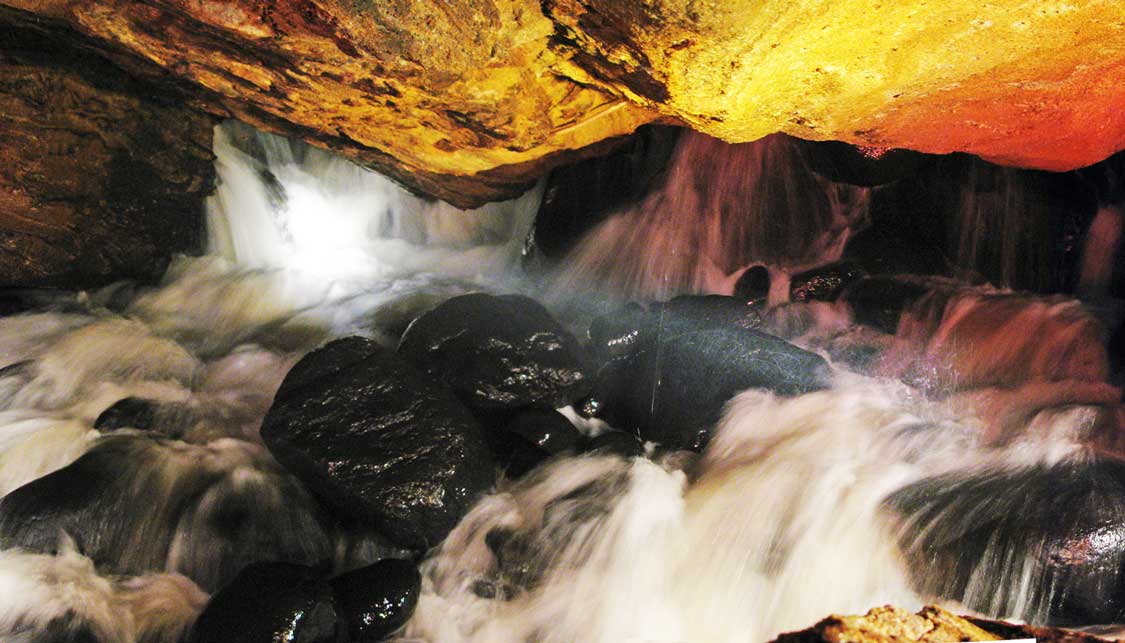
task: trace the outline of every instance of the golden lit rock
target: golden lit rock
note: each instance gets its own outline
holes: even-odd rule
[[[197,107],[338,150],[417,189],[464,206],[514,194],[554,165],[576,158],[574,151],[629,132],[647,121],[680,122],[731,142],[752,141],[778,130],[807,139],[836,139],[867,146],[907,148],[930,152],[968,151],[1002,163],[1061,171],[1093,163],[1125,146],[1125,4],[1114,0],[996,0],[985,4],[953,0],[729,0],[451,0],[447,2],[345,0],[166,0],[158,3],[121,0],[0,0],[58,21],[100,41],[107,56],[137,74],[153,63],[164,79],[192,88]]]
[[[1125,4],[1111,0],[965,2],[961,0],[832,1],[738,0],[734,1],[658,0],[643,3],[614,0],[548,0],[548,15],[566,27],[559,51],[578,49],[570,58],[572,78],[588,80],[677,117],[693,127],[732,142],[751,141],[778,130],[806,139],[836,139],[863,145],[907,148],[936,153],[967,151],[998,162],[1052,170],[1071,169],[1099,161],[1125,145]]]

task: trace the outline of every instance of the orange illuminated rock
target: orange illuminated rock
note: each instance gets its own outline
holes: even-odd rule
[[[646,121],[680,122],[731,142],[751,141],[778,131],[809,139],[836,139],[875,147],[902,147],[931,152],[968,151],[1007,164],[1058,170],[1088,165],[1125,146],[1125,4],[1115,0],[994,0],[986,4],[956,0],[727,0],[719,3],[694,0],[159,0],[0,0],[4,3],[57,21],[99,41],[105,54],[137,75],[155,67],[161,80],[189,89],[195,106],[334,149],[422,191],[464,206],[512,195],[553,166],[575,158],[574,150],[630,132]]]

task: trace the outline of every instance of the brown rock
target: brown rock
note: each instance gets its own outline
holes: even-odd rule
[[[1067,629],[1028,626],[987,619],[957,616],[939,607],[927,606],[916,614],[890,605],[873,609],[863,616],[830,616],[808,629],[780,635],[773,643],[952,643],[966,641],[992,641],[1006,639],[1034,638],[1043,643],[1097,643],[1105,640],[1092,635]]]
[[[38,15],[55,17],[98,41],[101,51],[134,73],[189,86],[198,107],[336,150],[423,192],[465,207],[516,194],[554,165],[605,149],[588,147],[662,117],[732,142],[748,142],[779,130],[806,139],[834,139],[881,148],[904,148],[939,153],[965,151],[1007,164],[1058,170],[1090,164],[1125,146],[1125,83],[1125,2],[1085,0],[1039,5],[1018,0],[972,3],[955,0],[907,0],[873,4],[860,0],[737,0],[703,3],[692,0],[451,0],[447,1],[239,0],[0,0]]]
[[[773,643],[950,643],[965,641],[993,641],[1002,638],[938,607],[928,606],[916,614],[891,606],[873,608],[864,616],[829,616],[809,629],[780,635]]]
[[[85,288],[124,278],[151,280],[161,275],[172,253],[198,249],[202,232],[202,201],[212,188],[214,172],[210,148],[213,119],[183,107],[176,96],[147,82],[137,81],[82,47],[81,40],[14,10],[0,6],[0,285]]]

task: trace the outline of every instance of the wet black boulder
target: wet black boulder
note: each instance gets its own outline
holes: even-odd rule
[[[417,603],[422,579],[414,564],[408,561],[396,559],[384,559],[374,564],[340,575],[330,581],[352,643],[372,643],[383,640],[404,625],[413,613]]]
[[[797,302],[817,301],[832,302],[836,300],[848,285],[864,277],[866,273],[856,265],[848,262],[837,262],[802,272],[792,276],[790,282],[790,301]]]
[[[478,293],[452,298],[414,321],[406,331],[398,348],[398,354],[456,393],[465,404],[477,411],[488,412],[539,405],[562,407],[580,398],[589,390],[588,364],[577,340],[549,315],[546,309],[530,298],[515,295],[499,296]]]
[[[261,435],[275,458],[339,511],[370,524],[396,544],[413,549],[426,549],[439,543],[481,493],[487,490],[494,480],[494,464],[479,427],[471,414],[455,397],[405,361],[369,340],[355,337],[335,341],[305,356],[286,376],[263,423]]]
[[[673,448],[702,449],[725,403],[738,392],[751,388],[767,389],[783,395],[796,395],[828,387],[829,368],[822,358],[757,329],[755,307],[724,297],[679,297],[665,304],[655,304],[634,331],[636,337],[628,354],[612,358],[601,368],[591,401],[585,403],[615,427],[637,433],[642,438]]]
[[[493,431],[490,437],[494,452],[509,477],[520,477],[546,459],[553,456],[577,451],[584,438],[567,418],[554,409],[533,408],[521,411],[498,431]]]
[[[345,643],[348,639],[331,586],[320,578],[311,568],[285,563],[268,562],[253,564],[243,569],[236,577],[213,596],[195,624],[188,639],[190,643],[263,643],[276,641],[290,643]]]
[[[1006,616],[1059,626],[1119,623],[1125,618],[1125,583],[1121,577],[1125,566],[1125,462],[1109,459],[1033,466],[1014,470],[944,476],[923,480],[892,494],[887,506],[903,518],[902,545],[919,589],[933,596],[959,601],[967,607],[992,616]]]

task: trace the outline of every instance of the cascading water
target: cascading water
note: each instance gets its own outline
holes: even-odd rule
[[[832,613],[855,613],[886,602],[913,609],[928,601],[948,601],[991,615],[1079,625],[1105,623],[1125,615],[1125,592],[1116,580],[1125,528],[1125,466],[1120,464],[1121,392],[1110,385],[1100,326],[1078,303],[929,280],[860,280],[843,270],[810,277],[800,269],[837,260],[853,226],[863,225],[867,191],[817,178],[776,140],[740,147],[734,165],[721,165],[718,142],[691,136],[673,159],[665,189],[596,228],[553,275],[526,274],[518,267],[540,192],[468,213],[411,196],[383,178],[323,152],[229,123],[215,131],[221,185],[208,211],[212,256],[180,259],[158,289],[120,287],[54,299],[42,311],[0,319],[0,537],[27,549],[0,552],[0,639],[22,642],[87,632],[101,642],[178,641],[212,594],[251,561],[282,560],[347,571],[404,552],[381,535],[332,513],[270,456],[257,432],[283,378],[302,355],[328,339],[357,332],[393,346],[412,319],[452,296],[478,290],[535,293],[548,282],[552,304],[564,310],[588,295],[664,297],[687,292],[731,292],[742,267],[774,263],[764,300],[739,309],[740,318],[829,357],[831,379],[791,397],[751,388],[726,403],[701,455],[647,444],[648,457],[627,458],[603,452],[555,457],[519,479],[501,478],[421,564],[423,589],[413,616],[394,640],[433,643],[763,642]],[[675,308],[653,307],[657,367],[668,349]],[[607,431],[606,423],[565,410],[577,427],[590,436]],[[867,304],[895,293],[893,325]],[[779,210],[807,216],[792,229],[771,230]],[[647,341],[630,328],[610,343],[610,352]],[[815,285],[828,283],[836,294],[818,302]]]

